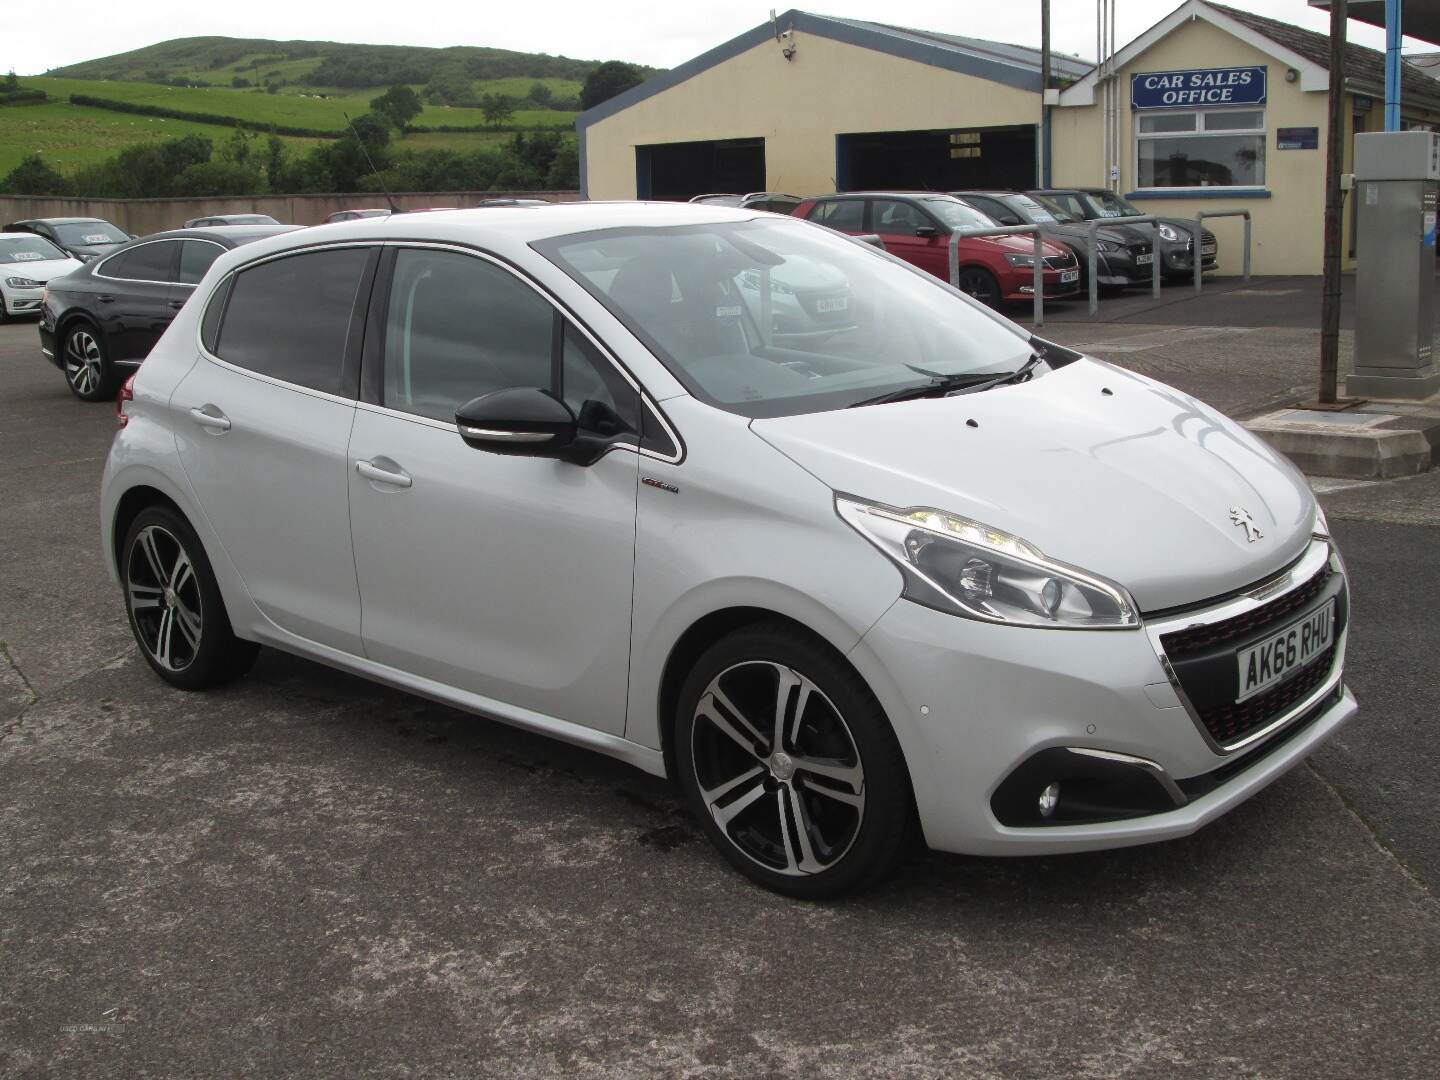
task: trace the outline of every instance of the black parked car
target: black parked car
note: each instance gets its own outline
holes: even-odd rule
[[[695,203],[736,207],[746,209],[757,209],[790,216],[803,200],[797,196],[776,192],[752,192],[747,194],[722,193],[704,194],[693,197],[688,201]]]
[[[1072,216],[1021,193],[998,191],[958,191],[950,193],[1004,226],[1039,225],[1043,239],[1073,251],[1079,263],[1081,291],[1088,289],[1089,229]],[[1097,235],[1097,277],[1100,288],[1119,288],[1129,285],[1150,283],[1152,274],[1153,244],[1148,226],[1100,226]]]
[[[130,241],[134,237],[108,221],[96,218],[67,217],[21,220],[4,226],[4,232],[25,232],[41,236],[82,262],[88,262]]]
[[[299,226],[271,225],[201,228],[158,233],[130,243],[49,284],[42,307],[39,331],[42,353],[64,372],[71,391],[84,401],[113,399],[123,372],[139,366],[214,261],[228,249],[295,229]]]
[[[1143,215],[1147,213],[1107,188],[1052,188],[1031,190],[1027,193],[1044,204],[1054,207],[1080,220]],[[1159,218],[1160,252],[1162,260],[1162,276],[1169,278],[1193,276],[1193,219]],[[1218,247],[1215,235],[1202,227],[1202,272],[1214,269],[1217,264]]]

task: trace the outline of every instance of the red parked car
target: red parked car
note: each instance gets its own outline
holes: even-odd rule
[[[955,228],[985,229],[998,227],[993,220],[952,196],[942,194],[891,192],[862,192],[805,199],[792,214],[849,234],[878,234],[889,252],[945,280],[949,280],[949,239]],[[1033,298],[1033,239],[1027,235],[960,238],[959,245],[959,288],[987,305]],[[1079,266],[1071,249],[1046,242],[1041,244],[1045,267],[1042,279],[1045,299],[1061,299],[1079,294]]]

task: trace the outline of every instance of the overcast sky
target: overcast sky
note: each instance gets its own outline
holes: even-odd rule
[[[172,38],[207,35],[441,46],[480,45],[588,59],[621,59],[670,68],[768,19],[769,7],[724,0],[688,0],[672,6],[648,0],[535,0],[521,4],[459,0],[430,0],[419,8],[322,0],[249,0],[241,4],[168,0],[65,0],[62,20],[22,0],[0,0],[0,71],[14,69],[22,75],[129,50]],[[811,0],[802,10],[1039,46],[1039,0]],[[1053,48],[1092,59],[1095,48],[1095,0],[1051,0]],[[1117,41],[1121,46],[1178,5],[1179,0],[1117,0]],[[1231,5],[1324,31],[1328,29],[1328,14],[1310,8],[1305,0],[1231,0]],[[1351,21],[1350,40],[1383,48],[1383,31]]]

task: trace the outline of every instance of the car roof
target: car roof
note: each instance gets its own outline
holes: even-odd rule
[[[865,191],[839,193],[812,197],[816,199],[842,199],[879,198],[944,199],[952,199],[956,197],[948,192],[941,191],[897,190],[871,190]]]
[[[107,224],[115,224],[107,220],[96,217],[51,217],[49,218],[25,219],[11,223],[15,225],[48,224],[52,225],[65,224],[78,224],[96,222]]]
[[[288,225],[241,224],[243,225],[204,226],[167,230],[138,238],[146,242],[161,239],[203,239],[219,241],[234,246],[281,234],[301,230],[304,226]]]

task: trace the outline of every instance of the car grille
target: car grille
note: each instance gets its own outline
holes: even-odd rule
[[[1257,608],[1218,622],[1198,625],[1162,635],[1159,642],[1194,713],[1216,744],[1228,748],[1287,713],[1320,688],[1332,671],[1338,653],[1334,644],[1280,684],[1237,704],[1237,651],[1251,646],[1333,598],[1336,602],[1336,637],[1342,632],[1348,619],[1348,597],[1343,579],[1327,564],[1300,586]]]
[[[1134,256],[1146,255],[1152,253],[1152,245],[1147,242],[1139,242],[1128,245],[1127,250]]]
[[[1075,267],[1077,263],[1073,252],[1067,252],[1061,255],[1044,257],[1044,262],[1046,266],[1052,269],[1067,269]]]
[[[1293,677],[1271,689],[1241,703],[1222,703],[1200,711],[1200,718],[1213,739],[1222,746],[1232,744],[1293,708],[1319,688],[1331,671],[1336,650],[1332,645]]]

